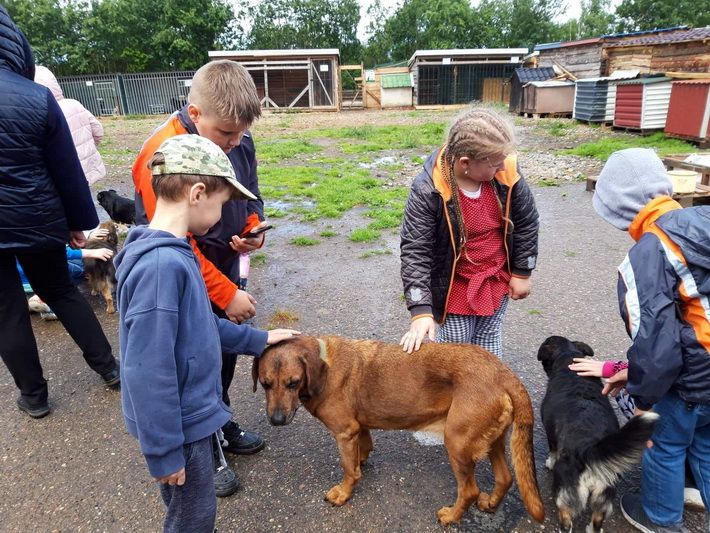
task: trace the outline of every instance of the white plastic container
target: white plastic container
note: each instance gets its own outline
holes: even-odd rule
[[[699,174],[693,171],[680,169],[682,170],[669,170],[667,173],[673,185],[673,192],[676,194],[691,194],[695,192],[696,184]]]

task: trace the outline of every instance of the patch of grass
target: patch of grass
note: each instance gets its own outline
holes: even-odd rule
[[[555,187],[559,186],[559,185],[558,181],[552,178],[542,178],[537,184],[543,187]]]
[[[288,212],[284,210],[276,208],[269,207],[265,207],[264,211],[266,218],[283,218],[287,216]]]
[[[578,173],[574,176],[573,180],[578,182],[582,182],[586,181],[587,177],[587,175],[583,173]]]
[[[562,254],[566,257],[575,257],[578,255],[577,252],[572,251],[568,250],[564,250]]]
[[[377,249],[373,250],[369,250],[365,252],[359,256],[361,259],[365,259],[376,256],[383,255],[390,255],[392,254],[391,250],[387,249]]]
[[[294,312],[282,309],[276,309],[269,319],[267,329],[271,329],[282,328],[293,326],[293,324],[299,321],[299,316]]]
[[[428,123],[419,126],[401,125],[377,126],[367,125],[355,127],[337,128],[331,128],[309,131],[305,133],[309,139],[324,137],[340,140],[339,147],[345,153],[351,154],[392,149],[408,149],[436,145],[442,142],[444,135],[445,123]]]
[[[320,236],[325,238],[329,238],[334,237],[338,235],[338,233],[332,230],[325,230],[319,233]]]
[[[421,165],[425,162],[425,158],[421,156],[412,156],[411,161],[412,163],[417,165]]]
[[[384,209],[384,208],[373,209],[364,214],[366,217],[375,219],[375,221],[369,224],[368,228],[377,230],[391,228],[398,228],[401,224],[404,210],[402,205],[397,207]]]
[[[635,136],[631,135],[620,137],[606,137],[596,141],[582,144],[572,149],[563,150],[558,153],[590,157],[606,161],[613,152],[624,149],[634,147],[653,148],[659,156],[696,151],[694,145],[680,140],[666,137],[661,131],[649,136]]]
[[[267,260],[267,254],[260,252],[252,253],[250,257],[250,266],[262,266],[266,264]]]
[[[135,150],[127,148],[112,148],[106,147],[103,143],[97,147],[102,157],[114,155],[117,156],[127,155],[134,156],[138,154]]]
[[[359,228],[352,231],[349,237],[350,240],[354,242],[371,242],[375,241],[380,238],[380,232],[374,229],[367,227],[369,228]]]
[[[292,239],[291,243],[298,246],[312,246],[320,243],[321,242],[317,239],[303,236],[299,236]]]
[[[546,121],[541,123],[537,128],[546,131],[549,135],[557,137],[563,137],[567,135],[574,127],[574,123],[555,120],[557,121]]]
[[[257,154],[260,161],[267,162],[273,162],[280,161],[291,158],[299,154],[309,154],[322,151],[322,147],[308,141],[296,140],[290,140],[280,140],[268,141],[260,143]]]
[[[333,165],[345,163],[347,161],[341,157],[319,156],[315,156],[317,157],[308,158],[308,164],[327,165]]]
[[[542,316],[542,312],[536,309],[530,309],[528,312],[529,315],[534,316]]]

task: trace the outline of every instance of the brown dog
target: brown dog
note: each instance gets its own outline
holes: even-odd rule
[[[105,261],[98,259],[88,258],[84,258],[83,262],[85,272],[87,275],[92,295],[101,294],[106,302],[106,311],[110,314],[115,313],[115,309],[113,297],[116,282],[115,275],[115,267],[111,259]],[[100,223],[99,228],[108,230],[108,235],[104,238],[92,238],[88,239],[85,245],[84,249],[96,249],[107,248],[116,253],[118,245],[118,234],[116,224],[111,221]]]
[[[505,438],[508,427],[513,426],[511,441],[513,466],[524,503],[531,516],[538,521],[544,520],[544,509],[538,493],[532,445],[533,411],[527,391],[510,369],[494,356],[478,346],[428,343],[410,355],[396,345],[373,341],[360,341],[334,337],[317,338],[301,336],[268,348],[260,358],[255,358],[252,370],[255,391],[259,380],[266,393],[268,419],[274,425],[285,425],[291,422],[300,403],[334,435],[340,452],[344,476],[341,482],[329,490],[324,499],[336,505],[344,505],[361,476],[360,465],[365,462],[373,448],[369,429],[401,429],[433,431],[443,433],[450,464],[457,481],[457,499],[453,507],[443,507],[436,514],[443,524],[457,522],[474,501],[482,511],[494,512],[513,482],[505,457]],[[489,455],[496,483],[490,495],[480,492],[474,476],[475,462]]]

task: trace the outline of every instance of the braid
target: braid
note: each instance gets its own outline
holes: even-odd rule
[[[461,249],[465,249],[465,245],[467,238],[467,232],[459,199],[458,189],[458,185],[455,180],[454,171],[454,159],[449,156],[448,146],[441,157],[441,167],[445,178],[451,189],[451,199],[457,219],[458,233],[459,231],[458,245]]]

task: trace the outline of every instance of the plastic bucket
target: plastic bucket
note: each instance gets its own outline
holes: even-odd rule
[[[673,192],[679,194],[691,194],[695,192],[698,173],[688,170],[671,170],[667,172],[673,186]]]

